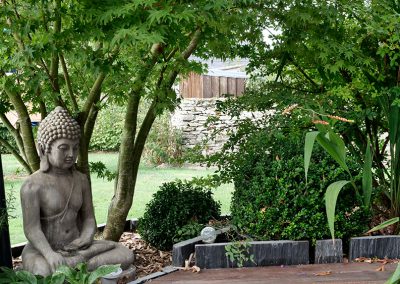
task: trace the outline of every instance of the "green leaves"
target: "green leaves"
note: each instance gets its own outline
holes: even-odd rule
[[[68,283],[73,284],[90,284],[94,283],[97,279],[113,272],[116,272],[121,265],[104,265],[97,268],[94,271],[90,272],[87,269],[87,263],[81,263],[76,265],[76,269],[67,266],[63,266],[59,267],[54,275],[63,275]]]
[[[400,280],[400,265],[399,263],[395,271],[391,277],[387,280],[388,281],[384,283],[387,284],[398,284]]]
[[[305,138],[304,153],[304,162],[305,176],[306,182],[307,184],[307,180],[308,170],[310,162],[312,151],[314,144],[316,138],[319,133],[318,131],[312,131],[314,132],[309,132],[307,133]]]
[[[363,197],[364,205],[368,207],[370,206],[372,190],[372,158],[370,146],[370,142],[369,139],[367,145],[366,150],[365,157],[363,169],[362,183]]]
[[[349,169],[346,163],[346,152],[347,150],[344,142],[340,136],[333,132],[333,130],[328,130],[328,132],[318,131],[308,132],[305,139],[304,164],[306,179],[307,181],[307,174],[314,141],[316,140],[342,168],[344,170],[349,174],[350,180],[343,180],[335,182],[328,186],[325,194],[326,214],[327,212],[328,223],[331,233],[332,238],[334,238],[334,232],[335,210],[338,196],[341,190],[346,184],[351,183],[355,189],[356,197],[359,197],[359,193]],[[363,170],[362,185],[362,197],[363,205],[370,208],[372,189],[372,156],[370,146],[370,142],[368,141],[365,154]]]
[[[345,160],[346,156],[346,149],[345,145],[343,141],[337,134],[332,131],[327,132],[329,133],[325,133],[321,132],[317,137],[317,141],[330,155],[342,168],[350,174],[348,167],[346,164]]]
[[[400,221],[400,218],[398,217],[396,217],[385,221],[369,230],[367,233],[371,233],[385,228]]]
[[[337,199],[341,189],[351,181],[347,181],[343,180],[335,182],[328,186],[328,187],[325,194],[325,198],[326,212],[329,226],[332,238],[333,240],[334,238],[334,231],[335,211]]]
[[[304,164],[306,180],[307,180],[307,175],[308,169],[313,147],[314,141],[316,140],[343,169],[351,175],[345,160],[346,158],[346,148],[344,143],[342,139],[336,134],[331,130],[328,132],[322,132],[318,131],[308,132],[306,135],[305,141]]]

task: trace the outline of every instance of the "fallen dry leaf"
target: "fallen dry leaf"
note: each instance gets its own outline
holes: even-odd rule
[[[325,272],[314,273],[315,276],[326,276],[331,274],[331,271],[323,271]]]
[[[381,272],[385,271],[385,264],[382,264],[381,266],[376,269],[376,271],[383,271]]]
[[[197,266],[193,266],[192,268],[192,272],[195,273],[199,273],[201,269]]]

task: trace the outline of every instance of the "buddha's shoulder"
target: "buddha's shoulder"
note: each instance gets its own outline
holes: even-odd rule
[[[74,170],[74,175],[75,175],[77,179],[81,180],[83,182],[88,182],[88,178],[87,175],[77,170]]]
[[[40,190],[43,186],[43,185],[46,181],[47,178],[46,174],[40,171],[37,171],[27,177],[23,184],[21,188],[21,193],[24,193],[25,191],[36,192]]]

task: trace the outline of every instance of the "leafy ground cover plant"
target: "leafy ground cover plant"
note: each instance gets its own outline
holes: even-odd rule
[[[56,272],[51,275],[45,277],[37,275],[33,275],[32,273],[23,270],[17,271],[4,267],[0,267],[0,283],[9,284],[13,283],[36,284],[61,284],[65,283],[76,284],[91,284],[95,283],[98,279],[112,272],[116,272],[120,265],[106,265],[98,267],[96,270],[89,272],[85,263],[80,263],[74,268],[63,266],[59,267]]]
[[[138,232],[146,242],[159,249],[163,250],[167,250],[171,249],[174,242],[174,237],[178,236],[180,231],[186,225],[195,223],[206,224],[210,219],[214,219],[220,217],[220,204],[213,200],[211,190],[185,182],[177,181],[163,184],[158,192],[155,193],[152,200],[146,206],[145,214],[139,220]]]

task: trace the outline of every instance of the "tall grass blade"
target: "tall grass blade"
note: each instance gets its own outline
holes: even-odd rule
[[[319,131],[311,131],[313,132],[308,132],[305,137],[304,156],[304,166],[306,183],[307,185],[307,178],[310,161],[313,148],[314,144],[316,138],[319,133]]]
[[[370,205],[372,190],[372,156],[370,146],[370,142],[368,138],[367,148],[366,149],[365,155],[365,159],[363,167],[362,186],[363,194],[364,207],[365,206],[369,207]]]
[[[398,222],[399,222],[400,218],[398,217],[397,217],[387,220],[380,224],[374,227],[365,233],[370,233],[383,229],[389,226]]]
[[[346,155],[346,149],[345,144],[341,137],[337,134],[331,130],[328,134],[329,135],[329,139],[331,142],[331,143],[338,155],[342,161],[345,161]]]
[[[342,153],[346,150],[344,145],[336,144],[329,139],[329,134],[320,133],[316,138],[318,143],[326,150],[329,154],[344,170],[350,174],[350,172],[345,162],[345,158]],[[340,147],[342,147],[345,149],[340,149]]]
[[[337,199],[341,189],[347,184],[351,182],[349,181],[342,180],[333,183],[329,185],[326,191],[325,195],[326,215],[327,213],[328,224],[331,234],[333,241],[334,239],[334,225],[335,209],[337,201]]]

